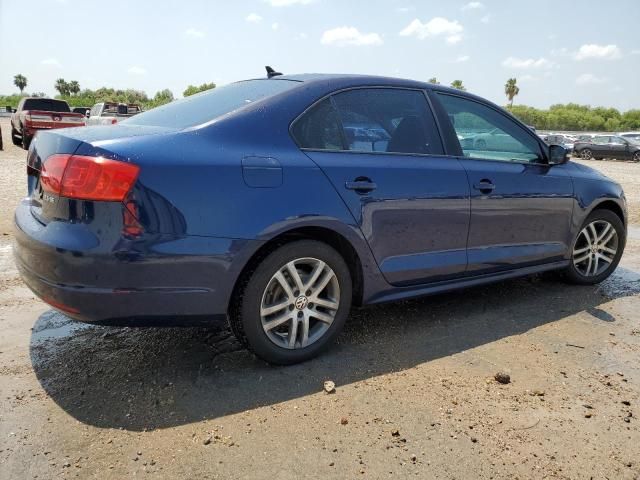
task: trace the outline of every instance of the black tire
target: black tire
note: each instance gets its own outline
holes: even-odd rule
[[[312,240],[301,240],[285,244],[266,255],[252,272],[248,272],[241,280],[230,306],[229,313],[230,326],[239,341],[260,358],[272,364],[287,365],[306,361],[318,355],[334,341],[344,325],[350,311],[352,295],[352,282],[350,272],[343,258],[336,250],[324,243]],[[260,308],[264,292],[274,274],[290,261],[309,257],[323,261],[332,269],[336,276],[340,291],[340,302],[333,321],[327,330],[319,339],[307,346],[293,349],[287,349],[275,344],[267,335],[263,329],[260,314]]]
[[[17,131],[12,127],[11,131],[11,135],[12,143],[16,146],[21,146],[22,144],[22,140],[20,136],[18,136]]]
[[[626,231],[623,222],[616,214],[609,210],[601,209],[597,209],[590,214],[584,221],[572,243],[571,248],[571,252],[572,256],[570,264],[564,271],[564,276],[567,281],[574,284],[585,285],[593,285],[601,282],[610,276],[617,267],[623,253],[626,242]],[[579,272],[576,268],[573,261],[573,252],[579,236],[579,232],[588,225],[597,220],[603,220],[609,223],[616,231],[619,241],[618,248],[613,260],[606,269],[598,275],[590,276],[586,276]]]
[[[23,131],[22,137],[22,141],[21,143],[22,147],[24,150],[28,150],[31,142],[32,138],[33,137],[29,136]]]
[[[475,143],[475,148],[478,150],[486,150],[487,145],[486,141],[482,139],[478,139]]]
[[[589,160],[593,158],[593,154],[592,150],[588,148],[585,148],[580,151],[580,156],[582,159]]]
[[[640,151],[637,151],[636,153],[635,151],[632,157],[632,161],[636,162],[640,162]]]

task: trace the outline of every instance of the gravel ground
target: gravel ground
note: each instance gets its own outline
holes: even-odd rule
[[[599,287],[567,286],[548,274],[449,294],[354,311],[338,344],[321,358],[298,366],[279,368],[267,366],[240,348],[226,329],[138,329],[95,327],[75,323],[38,301],[20,282],[11,259],[11,212],[25,191],[24,152],[11,145],[7,119],[0,119],[6,151],[0,153],[0,273],[0,479],[33,478],[263,478],[267,479],[330,478],[640,478],[640,428],[640,226],[631,225],[627,250],[615,275]],[[639,224],[640,165],[594,160],[589,164],[622,182],[629,200],[632,223]],[[511,383],[501,384],[493,378],[498,371],[510,374]],[[325,379],[336,383],[336,392],[328,395],[322,389]]]

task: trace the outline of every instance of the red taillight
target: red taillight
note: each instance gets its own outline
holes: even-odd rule
[[[40,179],[43,189],[50,193],[70,198],[101,201],[122,201],[133,186],[139,173],[139,167],[132,164],[100,157],[80,156],[65,154],[56,154],[47,158],[43,165]]]
[[[118,122],[117,118],[113,118],[111,121],[111,124],[117,124],[117,120]]]

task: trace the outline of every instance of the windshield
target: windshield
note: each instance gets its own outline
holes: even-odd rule
[[[23,110],[36,110],[58,112],[70,112],[70,108],[66,101],[56,100],[52,99],[36,98],[31,99],[26,99],[23,106]]]
[[[198,125],[212,120],[218,117],[241,108],[251,103],[280,93],[299,85],[299,82],[290,80],[272,80],[252,80],[239,82],[216,88],[176,101],[140,114],[120,123],[150,126],[157,126],[173,128],[185,128]]]

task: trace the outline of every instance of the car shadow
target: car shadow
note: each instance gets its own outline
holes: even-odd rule
[[[490,285],[442,295],[354,310],[337,344],[317,359],[290,367],[271,367],[246,351],[237,343],[227,328],[123,328],[94,326],[76,323],[59,313],[48,310],[34,324],[30,347],[33,369],[44,390],[62,409],[79,421],[95,426],[138,431],[170,427],[224,416],[309,395],[320,391],[324,380],[331,379],[339,386],[414,366],[524,332],[582,311],[590,311],[595,321],[616,322],[615,317],[597,307],[612,298],[640,294],[640,273],[619,267],[613,276],[599,287],[568,286],[549,274]]]

